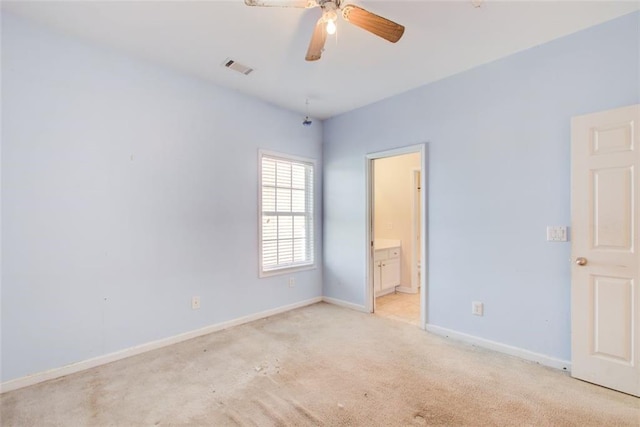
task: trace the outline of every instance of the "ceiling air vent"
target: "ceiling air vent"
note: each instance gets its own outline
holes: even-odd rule
[[[245,75],[249,75],[250,73],[254,71],[254,69],[249,67],[234,60],[229,58],[228,58],[221,64],[225,67],[230,69],[241,73]]]

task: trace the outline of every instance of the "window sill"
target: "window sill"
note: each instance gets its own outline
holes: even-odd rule
[[[265,278],[282,275],[295,273],[309,270],[313,270],[317,268],[316,263],[311,265],[307,265],[283,268],[266,271],[260,271],[259,278]]]

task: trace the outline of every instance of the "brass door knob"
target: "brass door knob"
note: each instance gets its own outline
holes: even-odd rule
[[[583,257],[577,257],[575,263],[579,266],[583,266],[587,264],[587,259]]]

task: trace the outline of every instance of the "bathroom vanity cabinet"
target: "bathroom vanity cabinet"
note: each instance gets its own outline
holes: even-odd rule
[[[399,241],[389,241],[387,244],[381,243],[374,245],[374,283],[375,297],[380,296],[394,291],[396,286],[400,286],[400,263],[401,253]]]

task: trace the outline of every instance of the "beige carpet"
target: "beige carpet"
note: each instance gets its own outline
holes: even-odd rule
[[[2,426],[83,426],[200,425],[215,426],[238,425],[256,426],[289,425],[418,426],[422,425],[605,426],[640,426],[640,399],[572,379],[565,373],[507,356],[431,335],[411,325],[322,303],[237,327],[56,380],[5,394],[0,397]]]

